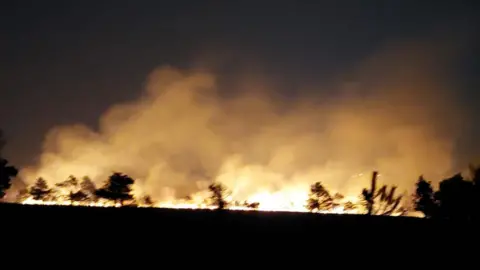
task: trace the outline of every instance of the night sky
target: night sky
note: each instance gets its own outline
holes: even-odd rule
[[[477,26],[479,11],[478,1],[417,1],[364,0],[318,1],[178,1],[129,0],[61,1],[44,0],[39,1],[6,1],[0,4],[1,63],[0,80],[0,126],[7,135],[8,142],[4,155],[19,166],[33,163],[41,150],[41,143],[47,131],[54,126],[81,123],[96,127],[99,116],[112,104],[134,99],[140,94],[146,77],[155,67],[166,64],[186,69],[205,59],[216,64],[215,55],[229,63],[220,65],[219,70],[227,74],[247,67],[254,61],[257,69],[277,83],[288,99],[297,84],[308,82],[327,83],[338,74],[352,67],[387,42],[423,36],[433,32],[454,32],[464,31],[473,37],[458,68],[458,80],[462,82],[457,92],[474,114],[478,114],[480,62],[477,39],[473,34]],[[480,132],[464,138],[478,137]]]

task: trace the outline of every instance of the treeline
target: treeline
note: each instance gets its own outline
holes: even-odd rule
[[[377,180],[378,172],[373,172],[370,187],[362,190],[358,202],[345,201],[344,196],[338,193],[332,195],[321,182],[317,182],[311,185],[309,195],[305,205],[306,209],[313,212],[330,212],[338,207],[345,213],[351,212],[358,213],[363,213],[369,215],[389,215],[402,216],[415,211],[421,212],[427,218],[438,219],[461,220],[480,220],[480,167],[471,165],[470,168],[470,175],[466,178],[460,173],[441,181],[437,190],[432,187],[431,183],[420,176],[415,185],[416,187],[414,193],[408,196],[400,195],[395,194],[398,187],[383,185],[378,189]],[[211,198],[216,206],[220,209],[227,207],[229,203],[225,200],[225,196],[228,192],[225,186],[219,183],[210,185],[210,190],[212,194]]]
[[[439,188],[436,192],[430,183],[420,176],[416,184],[416,190],[411,196],[397,195],[395,186],[391,187],[384,185],[377,187],[377,172],[373,172],[370,187],[363,190],[357,202],[345,200],[344,196],[338,193],[332,195],[320,181],[310,185],[309,195],[305,205],[306,209],[313,212],[333,212],[338,209],[345,213],[364,213],[370,215],[393,215],[397,216],[406,215],[413,211],[420,211],[428,218],[457,219],[465,219],[470,220],[480,218],[480,167],[471,167],[471,177],[465,180],[460,173],[440,182]],[[97,188],[88,177],[84,177],[81,181],[73,176],[62,182],[50,187],[45,179],[40,178],[31,186],[21,191],[18,195],[17,201],[21,202],[30,198],[37,201],[50,202],[59,202],[84,205],[101,202],[107,205],[134,206],[138,205],[147,206],[154,206],[154,202],[149,195],[135,198],[132,192],[132,187],[135,181],[129,176],[118,172],[112,174],[101,187]],[[236,207],[255,209],[261,207],[259,202],[247,202],[231,201],[227,199],[231,193],[225,185],[215,182],[208,187],[210,196],[203,201],[204,204],[221,210]],[[12,170],[10,166],[3,166],[2,171]],[[187,196],[186,201],[191,203],[191,198]]]
[[[470,220],[480,219],[480,167],[470,166],[470,175],[466,178],[460,173],[455,175],[440,182],[437,190],[421,175],[416,183],[415,193],[410,196],[396,195],[396,186],[389,187],[385,185],[377,187],[377,172],[373,172],[370,188],[364,188],[359,197],[358,202],[346,201],[344,196],[340,194],[331,194],[321,182],[313,183],[310,187],[308,199],[305,203],[306,209],[313,212],[330,212],[340,208],[344,212],[364,213],[370,215],[404,215],[412,211],[420,211],[426,218],[441,219]],[[29,199],[46,202],[66,202],[83,205],[94,204],[100,201],[108,204],[133,206],[137,205],[150,206],[155,204],[149,195],[137,198],[133,195],[132,188],[134,184],[134,179],[124,173],[114,172],[101,187],[97,188],[92,180],[87,177],[80,180],[73,176],[62,182],[50,187],[46,180],[42,178],[37,179],[33,185],[20,191],[17,197],[17,202],[22,202]],[[247,202],[229,201],[225,198],[230,194],[227,187],[220,183],[212,183],[209,187],[210,197],[203,202],[218,209],[225,209],[238,206],[256,209],[260,207],[259,202]],[[18,169],[10,165],[7,160],[0,155],[0,199],[4,199],[13,179],[18,175]],[[4,143],[3,137],[0,129],[0,154]],[[187,197],[187,201],[192,199]]]
[[[88,177],[84,177],[80,182],[75,176],[71,176],[66,180],[50,187],[46,180],[42,178],[37,179],[35,183],[31,186],[21,190],[18,194],[16,200],[18,202],[23,202],[29,199],[36,201],[49,202],[66,203],[84,205],[95,204],[101,202],[105,204],[120,205],[135,205],[140,204],[150,206],[154,203],[149,195],[136,199],[132,193],[132,188],[134,181],[130,176],[121,173],[115,172],[108,179],[101,188],[96,187],[94,182]]]
[[[416,184],[416,191],[414,195],[414,200],[415,210],[420,211],[428,218],[436,218],[460,220],[480,220],[480,167],[476,166],[470,166],[470,175],[467,179],[460,173],[455,175],[440,182],[438,190],[434,190],[430,182],[425,180],[421,175]]]
[[[146,195],[136,198],[133,193],[134,179],[124,173],[115,172],[106,180],[103,186],[97,188],[95,184],[90,178],[86,176],[79,180],[74,176],[70,176],[67,180],[56,184],[51,187],[46,180],[42,178],[37,179],[34,184],[19,191],[16,200],[18,203],[26,202],[30,199],[37,202],[79,205],[97,205],[112,206],[116,205],[121,206],[154,206],[155,204],[150,195]],[[209,187],[210,196],[202,201],[202,204],[219,209],[225,209],[229,207],[241,207],[253,209],[257,209],[260,204],[256,202],[249,202],[227,201],[226,198],[230,193],[226,187],[219,183],[212,183]],[[182,200],[188,203],[193,203],[192,198],[188,196]]]

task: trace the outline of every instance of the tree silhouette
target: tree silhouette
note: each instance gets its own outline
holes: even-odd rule
[[[317,182],[313,184],[312,184],[310,188],[309,198],[307,200],[307,206],[306,206],[309,211],[319,211],[330,210],[333,206],[333,200],[329,193],[321,183],[322,182]]]
[[[88,196],[84,192],[80,190],[81,191],[74,192],[70,192],[68,197],[71,203],[76,202],[83,202],[88,200]]]
[[[439,189],[434,195],[439,204],[440,215],[445,218],[450,219],[457,219],[462,220],[469,219],[473,216],[474,208],[473,200],[474,190],[473,182],[465,180],[461,174],[457,174],[452,177],[444,180],[440,182]]]
[[[434,194],[433,189],[430,182],[427,182],[421,175],[416,184],[416,191],[414,195],[414,204],[415,210],[424,213],[425,217],[430,218],[434,216],[437,210],[437,206],[434,198]]]
[[[96,187],[92,180],[88,177],[85,176],[80,184],[81,190],[87,197],[87,201],[96,202],[97,200],[96,191]]]
[[[367,213],[368,215],[372,215],[374,211],[373,206],[374,208],[374,198],[376,190],[376,182],[378,174],[378,172],[374,171],[372,177],[370,190],[366,189],[363,189],[362,194],[363,202],[367,209]]]
[[[217,209],[221,210],[225,209],[228,205],[227,200],[226,202],[225,198],[227,195],[228,191],[226,187],[220,183],[211,183],[208,188],[211,193],[210,199],[212,204],[213,205],[217,207]]]
[[[34,185],[30,188],[29,192],[33,199],[36,200],[40,200],[44,201],[48,200],[50,196],[52,191],[48,186],[47,182],[42,178],[38,178]]]
[[[18,173],[18,171],[15,167],[8,165],[8,161],[7,160],[0,157],[0,199],[1,199],[6,195],[6,191],[11,187],[11,182],[12,178],[16,177]]]
[[[106,183],[102,188],[98,189],[95,193],[98,197],[113,201],[116,203],[120,203],[123,207],[124,201],[131,200],[133,199],[133,195],[131,193],[132,190],[131,187],[134,183],[133,179],[127,175],[120,173],[116,172],[111,175]]]
[[[84,200],[79,200],[80,198],[80,194],[74,195],[79,192],[79,183],[77,179],[77,178],[72,175],[67,178],[69,179],[62,182],[55,184],[56,187],[60,189],[61,190],[55,190],[59,193],[58,195],[59,197],[64,199],[65,200],[69,200],[71,204],[75,201],[82,201]]]
[[[399,208],[402,196],[395,197],[396,186],[392,186],[389,191],[387,185],[381,186],[383,187],[376,191],[376,185],[378,174],[378,172],[374,171],[372,177],[370,190],[363,189],[362,194],[363,203],[367,210],[367,215],[391,215],[395,213]]]
[[[4,137],[3,132],[4,131],[0,130],[0,199],[3,199],[6,194],[6,192],[11,186],[11,182],[12,178],[16,177],[18,173],[18,169],[13,166],[8,165],[8,161],[2,157],[1,153],[5,144],[5,140]]]

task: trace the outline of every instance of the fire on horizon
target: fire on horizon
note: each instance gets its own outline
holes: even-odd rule
[[[450,100],[440,90],[444,87],[428,70],[437,61],[415,61],[419,56],[413,51],[387,51],[360,68],[357,89],[346,89],[343,97],[335,101],[326,101],[306,96],[287,104],[275,100],[269,91],[257,92],[255,84],[249,85],[245,92],[232,98],[223,98],[217,95],[216,75],[208,72],[186,71],[168,67],[159,68],[149,75],[145,93],[136,101],[113,106],[99,119],[100,127],[97,131],[80,124],[55,128],[47,135],[39,165],[22,169],[20,177],[30,184],[40,177],[53,184],[63,181],[71,175],[78,177],[88,176],[100,187],[111,172],[118,171],[131,175],[136,181],[134,193],[139,197],[148,194],[162,207],[207,207],[203,203],[206,187],[213,181],[221,183],[231,190],[231,199],[237,201],[260,202],[259,210],[304,211],[310,185],[320,180],[332,194],[341,193],[350,201],[357,202],[362,189],[369,184],[369,172],[377,169],[382,172],[382,184],[398,186],[398,191],[408,197],[419,174],[439,179],[450,172],[453,163],[451,133],[446,132],[439,136],[438,131],[457,123],[446,118],[440,120],[437,116]],[[408,63],[410,69],[401,73],[403,80],[398,82],[398,71],[395,67],[390,70],[384,68],[389,61]],[[193,202],[182,201],[187,196],[193,197]],[[343,213],[342,208],[333,211]]]
[[[379,183],[397,187],[397,194],[409,197],[419,176],[435,182],[464,168],[461,162],[472,157],[459,150],[458,144],[476,119],[457,93],[462,86],[452,72],[470,44],[470,8],[436,5],[439,13],[430,19],[422,11],[423,4],[344,5],[340,4],[288,4],[255,9],[243,3],[205,4],[187,9],[175,5],[119,4],[91,6],[65,4],[65,13],[57,14],[55,9],[48,20],[32,6],[15,5],[15,11],[32,9],[36,12],[13,12],[12,25],[19,25],[19,30],[12,28],[11,57],[5,59],[11,67],[4,76],[9,82],[0,88],[12,90],[0,107],[11,117],[2,129],[14,129],[10,151],[36,152],[28,144],[34,135],[44,138],[39,157],[21,168],[18,178],[28,187],[41,177],[52,187],[70,177],[89,177],[99,188],[113,172],[122,172],[135,179],[134,194],[137,198],[148,195],[161,207],[186,208],[207,208],[208,185],[213,182],[221,183],[230,190],[229,201],[258,202],[260,211],[304,211],[310,185],[320,181],[331,194],[342,194],[345,201],[357,203],[363,188],[368,187],[372,170],[381,172]],[[446,13],[459,31],[433,26],[434,22],[444,25]],[[69,201],[41,202],[26,198],[23,203],[71,204]],[[131,92],[140,87],[142,91],[138,98],[132,98]],[[34,88],[39,92],[27,94],[20,92]],[[246,16],[229,16],[233,10]],[[144,85],[137,82],[139,77],[146,77]],[[174,16],[159,16],[160,10]],[[12,189],[16,192],[23,187],[19,184]],[[342,206],[332,212],[344,213]],[[96,206],[109,206],[104,201]]]

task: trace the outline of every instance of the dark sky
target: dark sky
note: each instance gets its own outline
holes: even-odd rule
[[[98,117],[112,104],[133,99],[139,94],[146,75],[156,67],[165,64],[188,68],[202,53],[212,58],[213,52],[227,52],[237,62],[244,58],[254,59],[268,76],[281,79],[286,86],[299,81],[327,80],[335,74],[351,67],[390,40],[420,36],[459,21],[470,27],[474,23],[479,12],[477,1],[360,0],[310,1],[185,1],[127,0],[7,1],[0,3],[1,64],[0,81],[0,127],[5,130],[9,142],[5,154],[15,163],[21,165],[31,163],[39,153],[44,135],[53,126],[81,122],[95,127]],[[459,69],[465,85],[458,95],[473,95],[478,88],[479,54],[471,47],[470,55]],[[478,99],[469,97],[465,102],[475,106]]]

